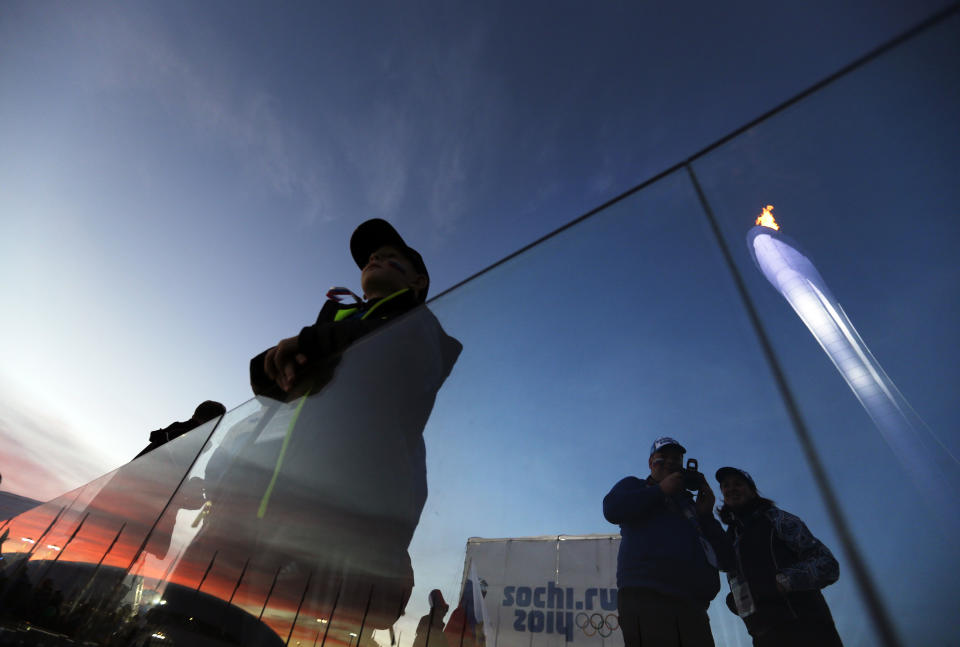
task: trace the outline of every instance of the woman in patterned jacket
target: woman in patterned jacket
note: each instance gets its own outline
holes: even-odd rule
[[[731,592],[727,597],[728,607],[743,619],[755,647],[788,647],[792,646],[843,647],[830,611],[820,590],[838,580],[840,567],[829,549],[812,534],[801,519],[776,507],[772,501],[760,496],[751,475],[737,468],[723,467],[716,472],[724,503],[718,514],[724,523],[735,551],[735,562],[726,566]]]

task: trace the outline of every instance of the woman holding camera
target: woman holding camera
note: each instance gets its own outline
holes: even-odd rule
[[[776,507],[771,500],[760,496],[751,475],[737,468],[723,467],[716,472],[724,503],[719,512],[720,520],[727,525],[727,534],[733,545],[735,561],[726,568],[731,591],[726,604],[743,619],[755,647],[788,647],[792,646],[843,647],[830,611],[820,590],[839,578],[839,565],[829,549],[812,535],[801,519]]]

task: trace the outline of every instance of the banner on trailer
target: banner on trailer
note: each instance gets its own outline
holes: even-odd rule
[[[486,583],[485,608],[487,620],[483,633],[487,647],[622,647],[623,641],[617,611],[616,565],[620,535],[561,536],[502,539],[469,539],[464,573],[475,570],[478,577]]]

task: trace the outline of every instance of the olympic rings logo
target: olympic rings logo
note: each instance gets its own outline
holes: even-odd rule
[[[588,614],[581,612],[575,616],[575,624],[588,638],[599,634],[601,638],[607,638],[620,627],[619,622],[619,617],[615,614],[607,614],[606,617],[599,613]]]

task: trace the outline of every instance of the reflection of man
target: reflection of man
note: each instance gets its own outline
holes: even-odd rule
[[[150,442],[135,458],[139,458],[147,453],[219,416],[223,415],[226,411],[224,405],[215,401],[207,400],[198,405],[190,419],[183,421],[177,421],[164,428],[152,431],[149,436]]]
[[[698,473],[696,483],[686,483],[682,460],[686,450],[675,439],[664,437],[653,442],[648,460],[650,475],[644,480],[629,476],[618,482],[603,500],[603,509],[606,520],[620,525],[622,538],[617,564],[618,608],[626,647],[644,645],[697,647],[714,645],[706,609],[720,589],[716,552],[721,552],[724,561],[730,552],[721,527],[711,513],[715,498],[706,480]],[[695,502],[687,487],[697,488],[698,494]]]
[[[341,294],[350,292],[341,288],[330,290],[333,297],[325,303],[314,325],[303,328],[298,335],[281,340],[278,344],[252,359],[250,366],[251,385],[256,394],[284,399],[299,378],[310,372],[323,369],[323,362],[331,360],[351,344],[389,320],[410,310],[425,300],[429,286],[429,275],[420,254],[408,246],[390,224],[380,219],[372,219],[361,224],[352,235],[350,245],[353,259],[361,269],[361,283],[365,301],[354,304],[342,304],[335,300]]]
[[[168,550],[175,521],[175,514],[160,516],[166,505],[173,509],[197,509],[203,505],[202,483],[199,479],[181,480],[206,440],[206,433],[195,437],[187,436],[175,443],[170,442],[206,424],[225,414],[224,404],[208,400],[199,404],[190,418],[150,432],[150,444],[130,463],[123,466],[108,478],[100,477],[104,485],[85,508],[91,517],[85,524],[87,531],[94,525],[103,535],[112,536],[122,524],[124,531],[112,553],[114,557],[126,549],[132,559],[146,533],[153,530],[146,551],[162,559]]]
[[[449,605],[445,601],[439,589],[433,589],[429,595],[430,610],[427,614],[421,617],[417,627],[413,647],[448,647],[447,639],[444,633],[444,623],[443,619],[449,609]]]

